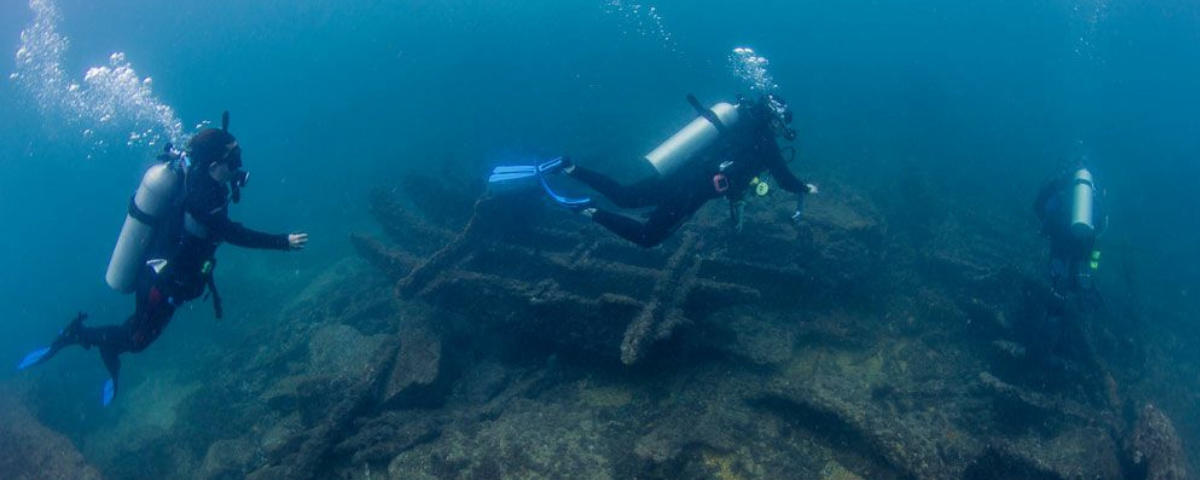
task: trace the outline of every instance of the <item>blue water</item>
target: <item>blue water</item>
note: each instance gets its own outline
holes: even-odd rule
[[[911,1],[659,1],[635,10],[622,0],[497,2],[484,0],[382,2],[225,0],[184,2],[58,0],[58,32],[71,42],[62,62],[67,78],[79,83],[89,67],[108,65],[111,53],[121,52],[140,77],[152,77],[152,96],[175,111],[186,133],[228,109],[253,177],[234,219],[267,231],[310,231],[312,247],[299,255],[223,250],[220,276],[241,319],[272,310],[270,303],[247,304],[254,288],[271,288],[264,298],[284,298],[325,266],[351,253],[346,234],[376,228],[367,215],[366,192],[409,170],[515,156],[549,156],[566,152],[618,170],[647,151],[692,115],[682,98],[689,92],[714,101],[749,88],[729,64],[734,47],[751,47],[766,57],[778,91],[795,107],[803,173],[869,189],[911,167],[931,172],[945,188],[940,194],[964,203],[1029,205],[1040,182],[1073,159],[1085,154],[1110,190],[1111,245],[1127,245],[1146,300],[1166,329],[1197,334],[1200,303],[1200,3],[1193,0]],[[43,342],[79,310],[90,311],[96,324],[122,321],[133,303],[104,286],[103,273],[131,191],[158,148],[142,140],[125,145],[131,129],[106,130],[64,110],[48,111],[14,78],[21,31],[34,19],[28,4],[14,0],[0,6],[0,272],[0,366]],[[213,323],[206,303],[178,315],[163,339],[136,363],[186,362],[189,353],[231,334]],[[99,368],[88,354],[72,352],[61,369]],[[14,375],[0,367],[0,380]]]

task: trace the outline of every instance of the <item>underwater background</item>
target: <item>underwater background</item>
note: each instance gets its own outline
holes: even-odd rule
[[[639,158],[693,117],[686,93],[709,103],[756,92],[736,47],[750,47],[766,58],[770,85],[795,109],[798,157],[791,169],[814,183],[838,185],[821,196],[854,195],[891,203],[885,214],[896,232],[955,210],[1004,217],[972,219],[995,242],[1035,246],[998,262],[1043,264],[1031,202],[1042,182],[1084,156],[1106,190],[1111,226],[1100,244],[1105,256],[1098,285],[1112,304],[1138,323],[1112,328],[1130,344],[1156,353],[1136,365],[1109,358],[1112,369],[1159,371],[1156,403],[1173,419],[1193,467],[1200,459],[1200,215],[1200,3],[1191,0],[911,1],[549,1],[423,0],[386,2],[223,0],[200,2],[33,0],[0,3],[0,155],[0,357],[15,366],[25,352],[48,341],[77,311],[89,311],[91,324],[120,323],[132,310],[132,300],[108,289],[102,278],[130,195],[165,141],[180,139],[228,109],[253,179],[230,216],[252,228],[275,232],[308,231],[313,239],[305,252],[283,254],[222,248],[218,273],[228,314],[217,324],[208,303],[198,300],[180,311],[163,337],[144,353],[124,356],[125,389],[116,408],[102,410],[98,401],[103,369],[94,352],[72,349],[31,373],[0,368],[0,389],[12,390],[44,425],[70,439],[106,478],[166,478],[127,467],[139,458],[96,454],[96,443],[146,416],[172,416],[160,410],[223,370],[236,352],[277,346],[268,333],[279,312],[324,273],[356,256],[349,234],[379,232],[368,198],[378,188],[403,196],[409,174],[465,194],[479,195],[488,166],[562,155],[632,178],[647,173]],[[477,478],[555,478],[507,472]],[[201,478],[199,465],[172,478]],[[350,467],[322,475],[348,479]]]

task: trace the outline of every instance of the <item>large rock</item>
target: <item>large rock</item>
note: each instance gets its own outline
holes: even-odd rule
[[[442,341],[432,330],[421,325],[405,324],[399,332],[400,346],[384,391],[382,400],[385,407],[394,408],[433,403],[437,401],[438,393],[435,384],[442,375]]]
[[[98,480],[102,478],[99,472],[86,461],[82,455],[68,439],[40,424],[18,400],[6,392],[0,390],[0,478],[7,480],[52,480]]]
[[[243,439],[217,441],[212,444],[207,453],[197,478],[205,480],[235,480],[244,478],[246,472],[254,459],[256,450],[255,446],[250,442]]]
[[[437,442],[420,444],[396,457],[387,468],[387,478],[396,479],[552,479],[591,479],[600,480],[620,478],[614,474],[613,462],[621,457],[612,448],[619,433],[612,422],[596,422],[589,411],[565,404],[547,404],[524,399],[515,399],[498,418],[480,421],[470,428],[454,428],[443,431]]]
[[[1144,478],[1148,480],[1181,480],[1189,478],[1187,471],[1187,462],[1182,443],[1170,419],[1153,405],[1147,404],[1141,412],[1134,430],[1126,442],[1126,453],[1136,472],[1137,478]]]

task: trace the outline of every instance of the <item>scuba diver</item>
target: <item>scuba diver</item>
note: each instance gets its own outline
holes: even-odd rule
[[[1108,220],[1103,208],[1104,191],[1097,187],[1090,171],[1082,164],[1059,175],[1045,184],[1038,193],[1033,206],[1041,224],[1041,234],[1050,240],[1050,260],[1048,272],[1052,290],[1057,297],[1064,298],[1070,294],[1096,294],[1092,275],[1099,267],[1100,253],[1096,248],[1096,240],[1106,229]]]
[[[224,113],[221,129],[205,128],[188,141],[186,152],[174,151],[169,143],[159,161],[146,172],[139,188],[130,203],[126,219],[109,264],[106,280],[112,288],[125,293],[136,292],[135,311],[123,324],[89,327],[82,324],[88,315],[81,313],[63,329],[50,345],[28,354],[17,368],[22,369],[45,362],[65,347],[79,345],[86,349],[97,347],[110,377],[104,385],[102,404],[108,406],[119,389],[120,354],[141,352],[160,336],[179,307],[207,292],[212,298],[217,319],[223,315],[219,294],[213,279],[214,255],[220,244],[227,242],[241,247],[289,251],[304,249],[308,240],[307,233],[269,234],[249,229],[229,219],[228,210],[230,201],[237,203],[249,174],[242,169],[242,151],[235,137],[228,132],[228,112]]]
[[[1109,224],[1103,206],[1105,192],[1097,184],[1091,171],[1080,161],[1045,183],[1038,192],[1033,206],[1040,223],[1040,234],[1049,239],[1048,292],[1038,291],[1031,296],[1030,310],[1017,318],[1014,327],[1025,348],[1021,354],[1026,362],[1021,374],[1043,388],[1088,383],[1088,391],[1105,392],[1104,368],[1089,343],[1086,325],[1094,315],[1104,313],[1103,299],[1097,290],[1093,276],[1099,268],[1100,254],[1096,247],[1097,240]]]
[[[791,171],[775,139],[780,136],[791,142],[797,134],[789,126],[793,114],[781,97],[767,94],[755,102],[738,96],[737,105],[718,103],[711,109],[705,108],[690,94],[688,100],[701,116],[644,157],[656,168],[656,174],[630,185],[624,185],[601,173],[576,165],[566,156],[532,167],[497,167],[489,180],[490,187],[504,189],[506,184],[536,175],[554,202],[591,218],[596,223],[639,246],[650,248],[663,242],[708,201],[722,197],[728,198],[732,223],[736,232],[741,230],[745,193],[752,188],[765,195],[768,186],[757,178],[764,171],[769,172],[783,189],[799,195],[798,205],[792,221],[799,222],[804,195],[817,192],[817,186],[800,181]],[[644,221],[596,207],[589,198],[566,198],[555,193],[545,181],[545,174],[563,173],[595,190],[623,209],[655,207]]]

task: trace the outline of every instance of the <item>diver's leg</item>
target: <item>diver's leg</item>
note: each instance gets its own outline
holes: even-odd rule
[[[658,244],[656,243],[645,243],[645,226],[643,223],[623,215],[611,212],[605,210],[597,209],[592,216],[594,222],[609,230],[619,236],[629,241],[644,247],[649,248]]]
[[[101,347],[100,350],[102,359],[106,369],[110,377],[109,383],[111,387],[106,389],[104,403],[107,405],[115,396],[119,388],[119,378],[121,363],[119,356],[121,351],[114,347]]]
[[[112,355],[116,355],[134,350],[137,344],[135,337],[146,323],[146,318],[152,310],[152,306],[161,297],[152,284],[142,281],[135,296],[135,312],[120,325],[109,325],[98,327],[85,328],[83,332],[86,344],[99,346],[103,357],[107,351]]]
[[[651,214],[646,223],[643,240],[647,243],[657,245],[672,235],[709,200],[701,195],[685,196],[663,204]]]
[[[132,333],[132,343],[130,351],[136,353],[140,352],[146,348],[160,336],[172,318],[176,308],[164,300],[148,306],[138,327]]]
[[[100,346],[102,356],[113,356],[128,352],[139,352],[145,348],[159,336],[172,317],[175,309],[153,284],[145,284],[137,293],[135,312],[122,324],[82,329],[82,344]]]
[[[705,203],[706,199],[698,197],[690,198],[681,198],[662,205],[653,212],[645,223],[639,222],[628,217],[598,209],[592,218],[597,223],[629,241],[646,248],[657,246],[670,236]]]
[[[1073,260],[1066,241],[1051,238],[1050,261],[1048,268],[1048,275],[1053,293],[1059,297],[1065,297],[1072,289],[1072,285],[1075,280],[1072,266]]]
[[[569,175],[584,184],[603,195],[621,208],[635,208],[653,206],[658,204],[661,198],[661,179],[657,176],[649,177],[630,185],[623,185],[610,177],[577,165]]]
[[[119,380],[121,364],[119,356],[127,352],[137,353],[143,350],[159,337],[173,315],[175,309],[154,286],[139,292],[136,312],[124,324],[89,329],[89,342],[99,346],[102,359],[110,377],[103,392],[103,404],[107,406],[111,403],[119,389]]]

